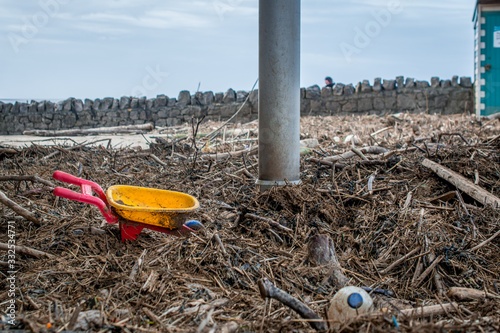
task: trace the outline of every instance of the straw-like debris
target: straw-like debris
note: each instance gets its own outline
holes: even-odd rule
[[[4,247],[0,248],[1,288],[0,329],[25,329],[37,332],[75,330],[142,332],[180,332],[313,331],[308,321],[275,299],[261,299],[257,281],[266,279],[323,318],[329,302],[339,287],[333,282],[331,264],[321,266],[308,260],[308,242],[317,234],[331,238],[340,269],[350,285],[364,287],[373,297],[377,313],[358,317],[332,328],[346,332],[440,332],[445,331],[496,332],[500,330],[500,264],[500,210],[470,196],[422,165],[425,158],[455,172],[493,196],[500,198],[500,126],[497,119],[478,121],[467,115],[440,116],[400,114],[391,116],[333,117],[303,117],[301,139],[316,138],[320,145],[301,148],[301,185],[278,187],[262,193],[256,190],[258,129],[256,123],[230,125],[222,128],[217,136],[206,136],[221,125],[209,122],[160,132],[148,150],[102,147],[99,142],[71,147],[32,145],[23,149],[1,148],[0,153],[0,190],[7,199],[30,213],[30,221],[5,205],[0,205],[0,244],[15,238],[15,245],[46,254],[35,256],[19,251],[13,263]],[[73,188],[50,178],[56,169],[99,183],[104,189],[117,184],[181,191],[197,197],[202,207],[191,216],[205,225],[190,236],[181,238],[145,229],[135,242],[122,243],[117,225],[106,224],[96,207],[53,196],[51,184]],[[15,320],[6,317],[12,273],[15,277]]]

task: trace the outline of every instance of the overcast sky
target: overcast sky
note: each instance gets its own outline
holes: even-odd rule
[[[180,90],[195,92],[200,84],[200,91],[250,90],[258,75],[258,0],[183,0],[0,0],[0,98],[43,99],[119,97],[125,95],[153,97],[160,93],[176,98]],[[375,77],[392,79],[399,75],[426,80],[433,76],[449,79],[452,75],[473,76],[473,33],[472,16],[476,0],[303,0],[301,30],[301,86],[322,85],[325,75],[331,75],[335,82],[355,83],[367,78],[371,83]]]

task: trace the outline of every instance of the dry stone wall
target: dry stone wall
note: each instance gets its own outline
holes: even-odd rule
[[[26,130],[38,129],[49,130],[104,127],[140,124],[151,122],[156,126],[174,126],[204,116],[208,119],[221,121],[229,119],[241,106],[241,111],[234,120],[244,122],[258,119],[258,91],[247,92],[230,89],[226,93],[198,92],[192,95],[189,91],[181,91],[177,98],[170,98],[164,94],[152,99],[129,97],[78,100],[71,98],[55,103],[48,101],[33,101],[26,103],[7,104],[0,102],[0,134],[19,134]],[[301,89],[301,115],[316,115],[381,114],[399,112],[422,112],[436,114],[469,113],[473,112],[473,89],[471,79],[467,77],[455,77],[450,80],[444,80],[434,77],[429,81],[416,81],[411,78],[398,77],[394,80],[383,80],[376,78],[372,85],[366,80],[355,85],[336,83],[333,88],[321,88],[317,85]],[[243,104],[248,97],[247,103]]]

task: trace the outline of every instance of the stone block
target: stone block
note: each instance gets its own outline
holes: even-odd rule
[[[169,98],[167,106],[170,107],[174,107],[177,103],[177,99],[175,98]]]
[[[333,91],[331,87],[323,87],[321,90],[321,98],[327,98],[332,96],[333,95]]]
[[[212,91],[207,91],[202,94],[201,100],[201,104],[204,105],[210,105],[213,103],[214,99],[214,95]]]
[[[472,82],[470,77],[460,77],[460,86],[464,87],[465,88],[471,88],[472,86]]]
[[[440,78],[438,77],[432,77],[431,80],[431,87],[436,88],[440,86]]]
[[[107,97],[103,99],[102,98],[101,105],[101,111],[111,110],[114,100],[114,98]]]
[[[70,111],[72,110],[72,106],[73,98],[69,98],[65,100],[63,104],[63,110],[66,111]]]
[[[343,90],[344,91],[344,95],[346,96],[350,96],[354,94],[355,93],[355,89],[353,85],[351,84],[349,84],[345,86]],[[335,92],[335,89],[334,90]]]
[[[310,109],[311,113],[313,113],[316,115],[320,114],[324,109],[323,105],[323,101],[320,99],[313,99],[312,101],[311,99]]]
[[[415,82],[414,78],[406,78],[405,87],[405,88],[409,88],[410,89],[415,87]]]
[[[457,87],[459,86],[458,79],[458,75],[457,77],[456,75],[452,77],[451,82],[451,86],[453,87]]]
[[[94,99],[93,106],[93,110],[95,111],[99,111],[101,108],[101,101],[100,99],[96,99],[95,101]]]
[[[259,93],[258,95],[258,90],[254,90],[249,93],[249,102],[252,106],[257,107],[258,105],[258,99]]]
[[[348,100],[343,106],[342,104],[342,112],[354,112],[358,111],[357,102],[358,101],[354,99],[350,99],[352,100]]]
[[[146,101],[146,105],[145,109],[151,110],[154,107],[155,99],[147,99]]]
[[[111,110],[118,110],[119,108],[119,100],[117,99],[113,99],[113,104],[112,102]]]
[[[243,103],[246,99],[248,95],[248,92],[242,90],[238,90],[236,94],[236,101],[239,103]]]
[[[442,80],[440,84],[441,88],[447,88],[451,87],[451,80]]]
[[[119,108],[122,109],[127,109],[131,107],[131,101],[130,97],[124,96],[120,98],[119,103]]]
[[[167,106],[168,101],[168,97],[166,95],[162,94],[161,95],[157,95],[157,96],[153,104],[154,106],[155,107],[160,108],[158,107],[163,107]]]
[[[336,83],[333,88],[333,95],[336,96],[341,96],[343,95],[346,88],[346,87],[344,84],[340,83]],[[351,84],[353,91],[351,94],[351,96],[354,92],[354,86],[353,88]]]
[[[325,104],[325,110],[331,114],[335,114],[340,112],[341,110],[341,105],[339,102],[331,101],[327,101]]]
[[[306,97],[306,88],[300,88],[300,97],[301,99],[305,99]]]
[[[430,85],[428,81],[416,81],[415,84],[416,88],[421,89],[429,88],[430,86]]]
[[[358,100],[357,107],[357,111],[362,112],[373,110],[373,103],[372,98],[368,97],[369,98],[361,98]]]
[[[383,90],[382,83],[382,79],[380,78],[375,78],[374,81],[373,87],[373,91],[378,92],[382,91]]]
[[[236,95],[235,91],[231,88],[227,90],[223,97],[222,102],[225,103],[232,103],[236,101]]]
[[[381,111],[385,109],[385,105],[384,98],[376,97],[373,100],[373,109],[376,110]]]
[[[37,104],[37,111],[41,113],[46,111],[46,103],[47,102],[43,101]]]
[[[202,92],[196,92],[195,94],[191,96],[191,105],[193,105],[197,106],[201,105]]]
[[[383,86],[384,90],[389,91],[391,91],[395,89],[396,87],[396,81],[394,80],[383,80]]]
[[[138,107],[141,108],[145,108],[146,106],[147,98],[145,96],[138,98]]]
[[[93,101],[89,99],[85,99],[84,102],[83,110],[85,111],[89,111],[92,110],[93,105]]]
[[[228,103],[228,104],[222,106],[220,110],[220,116],[224,118],[227,118],[232,116],[237,110],[239,106],[236,104],[232,103]]]
[[[368,80],[363,80],[363,82],[361,84],[361,93],[368,93],[372,91],[372,88]]]
[[[137,98],[131,98],[130,103],[130,108],[139,108],[139,99]]]
[[[84,107],[82,100],[78,99],[74,99],[73,102],[72,109],[77,112],[82,112]]]
[[[398,76],[397,75],[396,80],[397,89],[403,89],[404,87],[404,76]]]
[[[190,104],[191,102],[191,96],[189,91],[185,90],[184,90],[179,93],[179,94],[176,105],[181,108],[186,106]]]
[[[224,94],[222,93],[216,93],[214,97],[214,102],[217,103],[222,103],[223,101]]]
[[[403,111],[411,111],[415,109],[416,107],[416,100],[415,95],[407,94],[399,94],[397,97],[397,106],[398,110]]]
[[[321,97],[321,91],[319,86],[318,85],[314,85],[309,87],[306,89],[306,99],[317,99]]]

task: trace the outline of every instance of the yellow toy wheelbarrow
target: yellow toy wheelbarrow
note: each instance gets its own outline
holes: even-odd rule
[[[53,190],[53,195],[97,206],[108,223],[119,223],[122,241],[128,240],[135,240],[144,228],[178,236],[191,232],[202,225],[197,221],[187,221],[190,213],[199,208],[199,203],[197,199],[185,193],[141,187],[119,185],[111,186],[105,194],[101,187],[96,183],[56,170],[53,175],[54,179],[81,187],[81,194],[65,188],[57,187]],[[92,192],[97,193],[98,197],[93,197]]]

